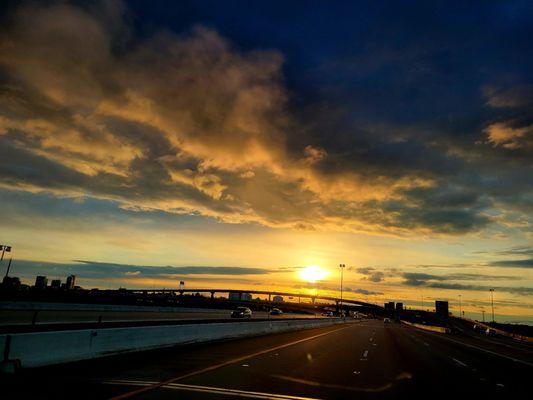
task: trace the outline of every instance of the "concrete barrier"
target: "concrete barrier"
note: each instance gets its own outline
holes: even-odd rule
[[[484,323],[477,321],[465,318],[464,319],[464,320],[469,321],[473,325],[477,325],[481,327],[485,330],[490,329],[492,330],[499,335],[515,339],[516,340],[523,341],[531,343],[533,343],[533,337],[530,337],[514,333],[509,332],[496,328]]]
[[[434,326],[412,323],[402,320],[401,322],[407,325],[415,327],[424,330],[433,332],[444,333],[450,333],[450,329],[449,328]]]
[[[25,368],[43,366],[89,359],[130,352],[140,351],[186,344],[223,340],[320,327],[335,324],[344,323],[343,319],[303,319],[301,320],[259,321],[204,324],[196,324],[155,326],[108,329],[80,330],[0,335],[0,354],[4,354],[4,364],[12,362]]]

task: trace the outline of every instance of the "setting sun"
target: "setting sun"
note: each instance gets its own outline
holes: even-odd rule
[[[309,266],[302,269],[299,274],[301,279],[312,283],[319,281],[325,278],[328,274],[328,272],[324,269],[318,266]]]

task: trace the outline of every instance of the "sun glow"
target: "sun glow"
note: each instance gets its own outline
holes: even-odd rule
[[[328,272],[324,269],[318,266],[308,266],[304,268],[299,272],[299,274],[301,279],[308,282],[313,283],[321,280],[325,278],[328,274]]]

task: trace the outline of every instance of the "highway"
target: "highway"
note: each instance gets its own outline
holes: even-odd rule
[[[348,324],[218,343],[178,347],[24,371],[2,383],[9,398],[73,398],[94,399],[221,399],[244,398],[281,399],[346,399],[428,397],[439,398],[453,396],[480,398],[507,398],[511,395],[530,396],[533,373],[533,345],[508,341],[497,341],[460,333],[453,335],[426,332],[404,325],[373,320]]]
[[[144,322],[153,321],[178,321],[189,320],[193,321],[215,319],[219,320],[224,319],[230,319],[231,310],[206,310],[198,309],[197,311],[179,312],[164,312],[146,311],[142,312],[124,311],[91,311],[75,310],[71,311],[59,310],[39,310],[37,314],[35,322],[37,325],[58,324],[89,323],[93,323],[98,322],[101,317],[101,322],[131,322],[140,321]],[[35,310],[1,310],[0,315],[0,330],[6,326],[26,326],[32,324],[35,313]],[[271,317],[276,319],[289,318],[312,318],[319,317],[312,314],[294,313],[286,313]],[[252,318],[259,319],[269,318],[269,313],[257,311],[253,313]]]

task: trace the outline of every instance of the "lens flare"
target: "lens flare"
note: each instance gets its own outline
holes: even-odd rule
[[[301,279],[308,282],[313,283],[321,280],[325,278],[328,274],[328,272],[324,269],[318,266],[308,266],[304,268],[299,272],[299,274]]]

